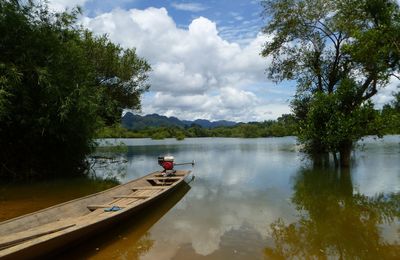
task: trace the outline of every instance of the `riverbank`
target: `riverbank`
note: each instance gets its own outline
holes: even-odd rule
[[[259,122],[243,123],[229,127],[205,128],[195,125],[186,128],[176,127],[149,127],[138,130],[132,130],[125,128],[118,124],[111,127],[104,127],[97,132],[97,138],[149,138],[157,140],[168,138],[176,138],[177,140],[181,140],[185,138],[202,137],[226,137],[247,138],[270,137],[275,137],[292,136],[296,135],[296,126],[294,121],[290,121],[280,120],[274,121]]]

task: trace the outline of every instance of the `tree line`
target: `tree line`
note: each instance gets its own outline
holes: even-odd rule
[[[149,88],[147,81],[150,65],[136,54],[135,49],[125,49],[111,42],[107,36],[96,36],[81,27],[77,22],[77,18],[81,11],[78,7],[69,12],[50,12],[45,2],[1,0],[0,5],[0,170],[0,179],[11,178],[23,179],[80,174],[86,169],[85,158],[93,149],[93,138],[99,128],[114,124],[120,120],[122,109],[127,108],[136,109],[140,108],[140,95]]]
[[[213,128],[207,128],[194,124],[186,127],[172,126],[149,127],[139,130],[131,130],[124,128],[119,124],[111,127],[107,127],[103,128],[98,131],[98,138],[150,138],[154,139],[175,138],[179,140],[192,137],[226,137],[249,138],[279,136],[287,136],[296,135],[296,124],[292,115],[283,115],[276,120],[272,120],[261,122],[240,123],[234,126],[217,127]]]
[[[118,124],[101,128],[97,131],[96,138],[150,138],[158,140],[168,138],[175,138],[182,141],[184,138],[203,137],[251,138],[274,137],[297,136],[301,130],[298,122],[294,114],[284,114],[276,120],[267,120],[263,122],[258,122],[240,123],[234,126],[228,126],[212,128],[206,128],[195,124],[185,127],[171,126],[148,127],[138,130],[131,130]],[[374,126],[364,133],[367,135],[378,135],[400,134],[400,92],[394,95],[395,99],[391,102],[387,104],[380,110],[374,110],[375,117]]]

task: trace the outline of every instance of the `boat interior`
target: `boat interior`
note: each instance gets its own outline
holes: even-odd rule
[[[141,178],[96,194],[77,199],[42,210],[6,221],[0,224],[0,257],[1,255],[1,250],[38,238],[46,236],[54,236],[58,233],[78,228],[108,218],[117,212],[129,208],[133,208],[153,198],[169,189],[186,176],[188,172],[178,172],[171,176],[165,176],[160,172],[156,172]]]

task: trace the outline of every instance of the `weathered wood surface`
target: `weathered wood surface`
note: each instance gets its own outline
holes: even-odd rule
[[[190,173],[189,171],[179,171],[175,177],[161,177],[159,172],[153,173],[133,181],[112,188],[108,190],[60,204],[52,207],[6,221],[0,223],[0,258],[31,257],[38,256],[45,252],[37,252],[37,250],[46,250],[49,252],[63,246],[63,243],[71,242],[71,240],[92,232],[98,227],[107,226],[114,219],[125,217],[171,191],[185,179]],[[153,186],[147,179],[167,181],[161,186]],[[119,207],[120,210],[108,212],[104,210],[113,206]],[[169,178],[172,182],[168,181]]]

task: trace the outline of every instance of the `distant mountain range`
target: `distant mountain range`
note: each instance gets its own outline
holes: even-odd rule
[[[188,127],[192,126],[193,124],[198,125],[204,128],[213,128],[223,126],[233,126],[237,124],[236,122],[228,121],[224,120],[216,121],[211,121],[202,119],[198,119],[193,121],[181,120],[175,117],[169,117],[163,116],[156,114],[145,115],[145,116],[136,115],[130,112],[128,112],[122,117],[121,122],[123,127],[136,130],[141,129],[147,127],[174,126],[183,127],[187,126]]]

